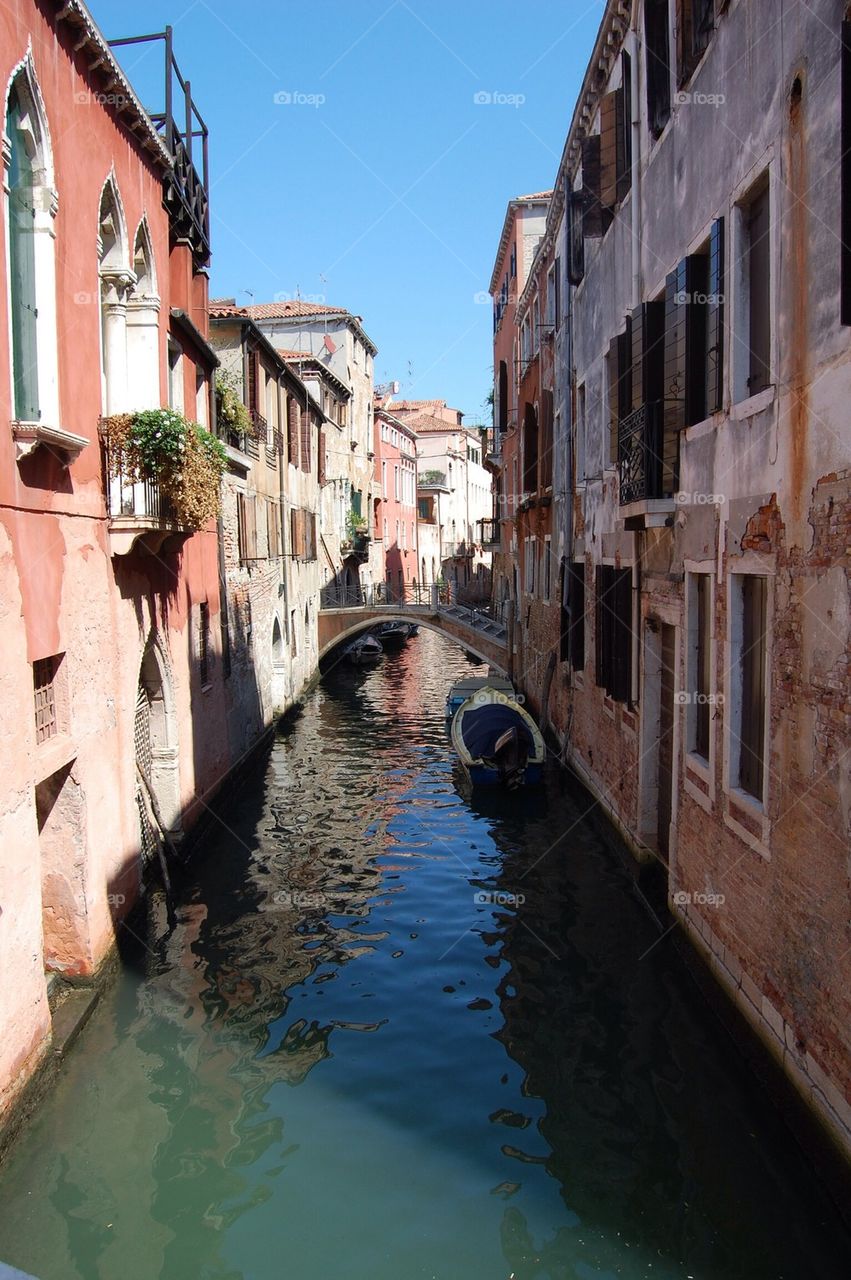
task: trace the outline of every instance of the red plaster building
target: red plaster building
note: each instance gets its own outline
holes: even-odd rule
[[[403,599],[406,593],[416,593],[417,587],[422,580],[418,573],[417,468],[417,436],[413,427],[377,405],[374,420],[375,443],[374,538],[379,541],[383,551],[383,579],[392,598]]]
[[[2,734],[0,738],[0,909],[0,1123],[51,1048],[50,974],[79,979],[95,974],[113,948],[122,918],[138,896],[159,823],[177,842],[202,812],[232,763],[227,731],[217,529],[212,519],[198,533],[176,522],[156,485],[109,473],[98,430],[101,416],[169,405],[204,424],[211,423],[216,356],[206,341],[209,249],[205,128],[193,105],[175,92],[175,115],[153,125],[83,3],[13,0],[0,9],[0,77],[4,89],[4,197],[0,214],[0,346],[10,354],[0,370],[0,614]],[[195,138],[183,134],[188,107]],[[140,787],[139,768],[148,780],[150,796]]]

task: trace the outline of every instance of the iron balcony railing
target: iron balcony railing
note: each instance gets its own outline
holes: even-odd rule
[[[498,546],[500,542],[500,530],[499,521],[493,518],[486,518],[478,521],[479,540],[482,546],[489,547]]]
[[[111,519],[126,517],[153,522],[176,522],[176,515],[171,505],[155,481],[148,479],[138,480],[118,468],[113,474],[108,446],[104,442],[103,449],[107,512]]]
[[[626,505],[640,501],[662,498],[666,496],[663,490],[663,455],[662,404],[658,401],[646,403],[618,423],[618,465],[620,484],[620,505]]]

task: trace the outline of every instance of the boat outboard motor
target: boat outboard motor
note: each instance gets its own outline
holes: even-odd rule
[[[514,789],[522,784],[528,758],[528,745],[519,733],[516,726],[511,726],[494,742],[493,759],[499,771],[501,780],[509,789]]]

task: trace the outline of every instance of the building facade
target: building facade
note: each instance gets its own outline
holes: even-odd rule
[[[296,702],[318,666],[319,550],[321,524],[320,495],[326,427],[325,414],[300,379],[263,336],[245,310],[219,301],[210,306],[211,342],[220,359],[220,401],[226,388],[242,397],[245,422],[229,426],[220,407],[218,427],[228,450],[228,468],[222,496],[222,558],[226,592],[229,678],[227,688],[231,740],[245,752],[279,715]]]
[[[363,329],[360,318],[342,308],[290,300],[283,303],[259,304],[247,310],[274,348],[290,352],[289,359],[301,369],[302,365],[326,370],[348,394],[336,395],[339,407],[335,419],[342,428],[342,439],[327,441],[325,477],[344,507],[341,545],[336,549],[329,543],[325,558],[330,554],[332,565],[323,564],[324,589],[327,594],[362,591],[382,578],[382,550],[373,539],[374,428],[373,421],[374,361],[377,349]]]
[[[381,407],[377,401],[374,418],[375,423],[374,540],[381,545],[383,557],[380,581],[385,585],[388,598],[400,600],[419,600],[419,589],[424,580],[419,565],[417,522],[417,436],[412,427]]]
[[[203,811],[232,764],[226,717],[217,528],[210,519],[197,531],[175,519],[157,484],[124,475],[98,434],[101,418],[166,406],[210,425],[216,356],[207,343],[208,208],[204,160],[193,163],[184,120],[201,120],[191,99],[175,96],[181,119],[167,118],[170,148],[155,128],[84,5],[15,1],[0,12],[0,58],[4,96],[4,197],[0,214],[0,344],[10,355],[0,371],[0,483],[2,487],[0,621],[4,658],[0,762],[4,779],[0,832],[0,1025],[0,1121],[7,1120],[36,1068],[49,1056],[53,1020],[47,992],[57,978],[91,978],[111,953],[124,916],[138,896],[147,862],[166,839],[176,844]]]
[[[525,691],[561,739],[563,752],[634,848],[661,875],[671,912],[719,982],[840,1149],[851,1153],[851,890],[849,848],[849,434],[843,412],[851,370],[850,226],[851,46],[840,5],[794,0],[618,0],[608,5],[568,133],[540,246],[518,309],[517,340],[552,265],[561,271],[559,334],[554,344],[554,501],[551,531],[560,585],[547,606],[537,579],[531,613],[549,608],[553,661],[524,663]],[[504,528],[502,552],[523,575],[523,556]],[[764,35],[782,21],[783,41]]]

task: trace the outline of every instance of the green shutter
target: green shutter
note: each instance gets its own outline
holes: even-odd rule
[[[37,317],[35,283],[35,209],[33,201],[33,176],[31,164],[20,132],[21,108],[17,96],[13,94],[6,122],[7,134],[11,142],[10,193],[10,246],[12,334],[14,386],[14,412],[17,420],[30,422],[39,420],[37,348]]]

